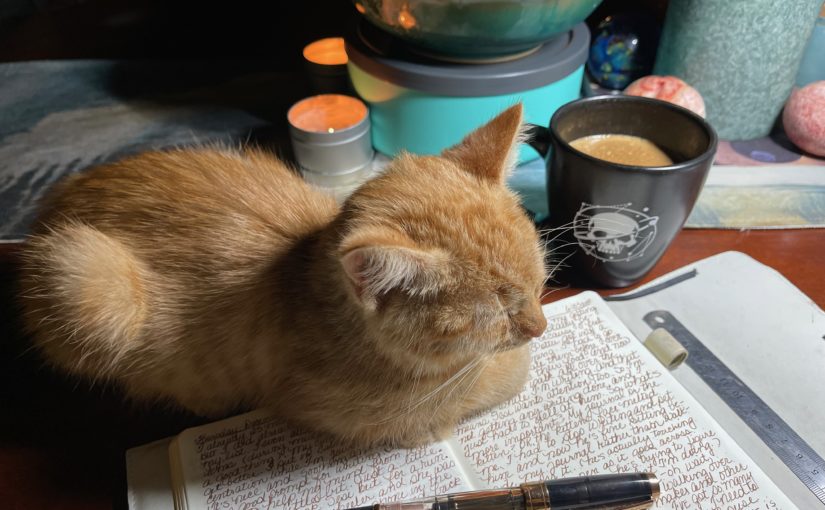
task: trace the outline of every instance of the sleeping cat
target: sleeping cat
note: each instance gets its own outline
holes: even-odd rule
[[[117,382],[134,400],[167,401],[201,415],[217,417],[236,410],[269,406],[292,422],[362,445],[415,446],[447,436],[461,418],[514,397],[527,380],[530,341],[547,327],[539,302],[545,277],[544,252],[535,229],[503,182],[514,162],[522,118],[522,107],[516,104],[439,156],[399,155],[381,175],[363,185],[339,208],[332,198],[309,187],[282,163],[263,152],[204,148],[142,154],[72,176],[56,186],[44,200],[38,224],[25,249],[22,282],[26,324],[44,358],[60,369],[91,380]]]

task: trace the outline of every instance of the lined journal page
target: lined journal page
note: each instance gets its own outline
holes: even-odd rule
[[[450,491],[468,490],[454,461],[443,444],[410,450],[354,450],[337,445],[332,439],[289,428],[278,419],[260,411],[214,424],[185,431],[181,436],[178,445],[185,486],[185,505],[191,509],[325,509],[344,508],[402,499],[417,498]]]
[[[594,474],[636,471],[653,471],[660,479],[662,492],[656,507],[683,509],[766,509],[795,507],[721,428],[613,314],[597,294],[589,292],[543,307],[549,326],[543,337],[534,341],[530,383],[525,391],[508,403],[460,425],[454,448],[462,453],[488,486],[517,485],[524,482]]]

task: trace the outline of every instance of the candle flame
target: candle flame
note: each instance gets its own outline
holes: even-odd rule
[[[410,11],[407,3],[405,2],[403,5],[401,10],[398,15],[398,22],[401,27],[405,29],[409,30],[413,28],[417,25],[417,21]]]
[[[331,127],[327,129],[328,133],[334,133],[335,131],[335,129]]]

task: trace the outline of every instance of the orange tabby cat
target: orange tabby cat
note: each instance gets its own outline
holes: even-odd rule
[[[74,175],[57,186],[45,200],[39,224],[24,252],[23,295],[28,327],[44,356],[60,369],[91,379],[117,382],[136,400],[167,400],[201,415],[217,416],[244,408],[269,406],[290,420],[362,445],[418,445],[446,436],[461,418],[515,396],[526,380],[529,363],[529,339],[540,335],[547,325],[538,302],[545,277],[543,252],[535,229],[503,182],[514,160],[522,117],[518,104],[437,157],[398,156],[384,173],[361,187],[340,209],[331,198],[310,188],[282,163],[259,151],[188,149],[143,154]]]

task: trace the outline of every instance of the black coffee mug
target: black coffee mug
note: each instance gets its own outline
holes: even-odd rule
[[[717,134],[705,120],[687,109],[660,100],[630,96],[597,96],[574,101],[563,106],[551,117],[549,129],[534,125],[528,127],[529,143],[545,157],[547,172],[547,191],[549,210],[549,225],[559,232],[558,240],[575,251],[566,262],[578,273],[603,286],[622,287],[635,283],[644,277],[662,256],[690,214],[706,179],[716,151]],[[598,159],[572,147],[569,143],[586,135],[622,134],[646,138],[664,151],[674,163],[668,166],[650,167],[626,165]]]

